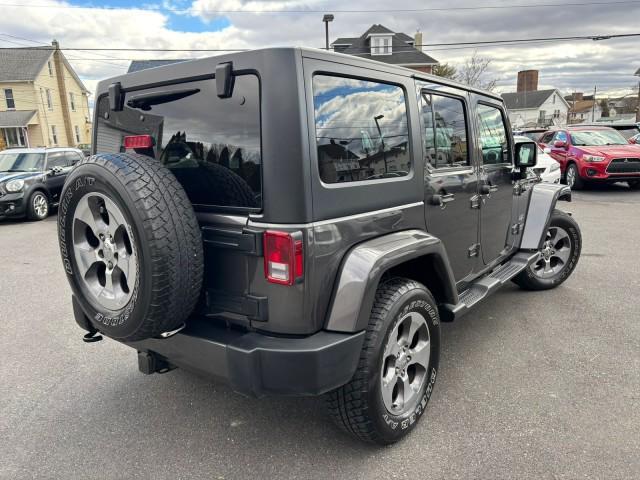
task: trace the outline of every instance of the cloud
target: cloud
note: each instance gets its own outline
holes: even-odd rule
[[[288,45],[319,47],[324,46],[324,26],[321,13],[282,13],[291,10],[316,10],[335,14],[335,20],[330,25],[330,38],[358,36],[374,23],[381,23],[393,30],[413,35],[418,29],[423,31],[423,43],[436,43],[558,36],[593,35],[635,32],[640,11],[639,4],[572,7],[455,11],[440,11],[405,13],[340,13],[339,10],[356,10],[416,8],[417,3],[408,1],[352,0],[349,4],[336,0],[164,0],[152,9],[125,8],[20,8],[4,6],[0,23],[0,32],[49,43],[55,37],[63,47],[186,48],[257,48]],[[638,79],[632,75],[640,65],[637,55],[637,38],[619,40],[546,43],[514,46],[496,46],[478,49],[479,54],[492,60],[488,75],[499,80],[499,89],[506,91],[515,89],[517,70],[533,68],[540,69],[540,88],[556,87],[566,94],[576,91],[592,91],[595,84],[600,91],[627,92]],[[88,86],[95,85],[95,80],[125,72],[131,58],[188,58],[209,55],[205,53],[171,52],[100,52],[66,51],[67,57]],[[423,49],[439,61],[460,65],[473,53],[473,49],[433,47]],[[208,25],[215,31],[181,32],[171,28],[171,19],[175,15]],[[38,0],[39,5],[65,6],[70,4],[57,0]],[[27,45],[31,43],[0,36],[1,46],[15,46],[4,41],[9,40]],[[455,6],[477,6],[472,0],[460,0]]]

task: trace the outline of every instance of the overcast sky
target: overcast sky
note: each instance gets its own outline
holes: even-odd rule
[[[233,0],[167,0],[157,3],[144,3],[131,0],[100,0],[63,2],[55,0],[0,0],[0,46],[35,45],[57,39],[62,47],[169,48],[255,48],[286,45],[324,47],[324,26],[321,12],[334,13],[336,18],[330,25],[330,40],[340,36],[360,36],[372,23],[380,23],[392,30],[412,35],[418,30],[423,31],[423,44],[549,37],[640,33],[640,1],[623,2],[608,0],[589,5],[568,5],[568,3],[594,3],[587,0],[563,2],[556,0],[487,0],[483,2],[468,0],[435,1],[381,0],[311,0],[255,1]],[[600,91],[618,94],[628,94],[639,79],[632,74],[640,67],[640,37],[595,42],[591,40],[485,48],[477,48],[478,54],[492,60],[490,78],[498,78],[498,91],[515,91],[516,71],[523,69],[540,69],[540,88],[559,88],[564,95],[576,91],[592,92],[595,84]],[[98,80],[126,71],[130,59],[198,57],[203,53],[126,52],[98,52],[66,51],[65,55],[92,91]],[[459,65],[474,52],[474,48],[423,47],[425,51],[441,62]],[[550,7],[459,10],[413,12],[346,13],[339,10],[373,10],[529,5],[554,4]],[[317,13],[285,13],[285,11],[310,11]],[[8,6],[22,3],[27,7]]]

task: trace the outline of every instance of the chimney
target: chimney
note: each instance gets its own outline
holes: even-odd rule
[[[522,92],[537,91],[538,85],[538,70],[527,70],[523,71],[519,71],[517,79],[517,92]]]
[[[583,92],[575,92],[573,95],[573,100],[576,101],[582,101],[584,96]]]
[[[422,51],[422,47],[423,41],[422,32],[418,31],[417,30],[414,36],[414,46],[417,50]]]

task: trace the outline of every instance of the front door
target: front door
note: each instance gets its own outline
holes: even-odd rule
[[[485,265],[489,264],[508,253],[511,248],[509,244],[509,231],[512,218],[513,196],[513,182],[512,144],[506,120],[507,116],[501,104],[484,103],[484,100],[476,105],[476,118],[481,162],[479,184],[479,192],[481,196],[481,217],[480,221],[482,257]]]
[[[444,243],[456,281],[461,281],[474,272],[479,255],[478,242],[479,200],[477,195],[478,177],[469,148],[468,96],[464,91],[442,86],[420,82],[419,86],[423,148],[425,163],[425,210],[427,230]]]

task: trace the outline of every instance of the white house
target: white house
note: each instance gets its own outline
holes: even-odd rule
[[[509,113],[510,122],[514,128],[539,127],[548,127],[552,125],[561,125],[567,123],[568,114],[570,106],[557,89],[550,89],[546,90],[538,90],[507,93],[501,94]]]

